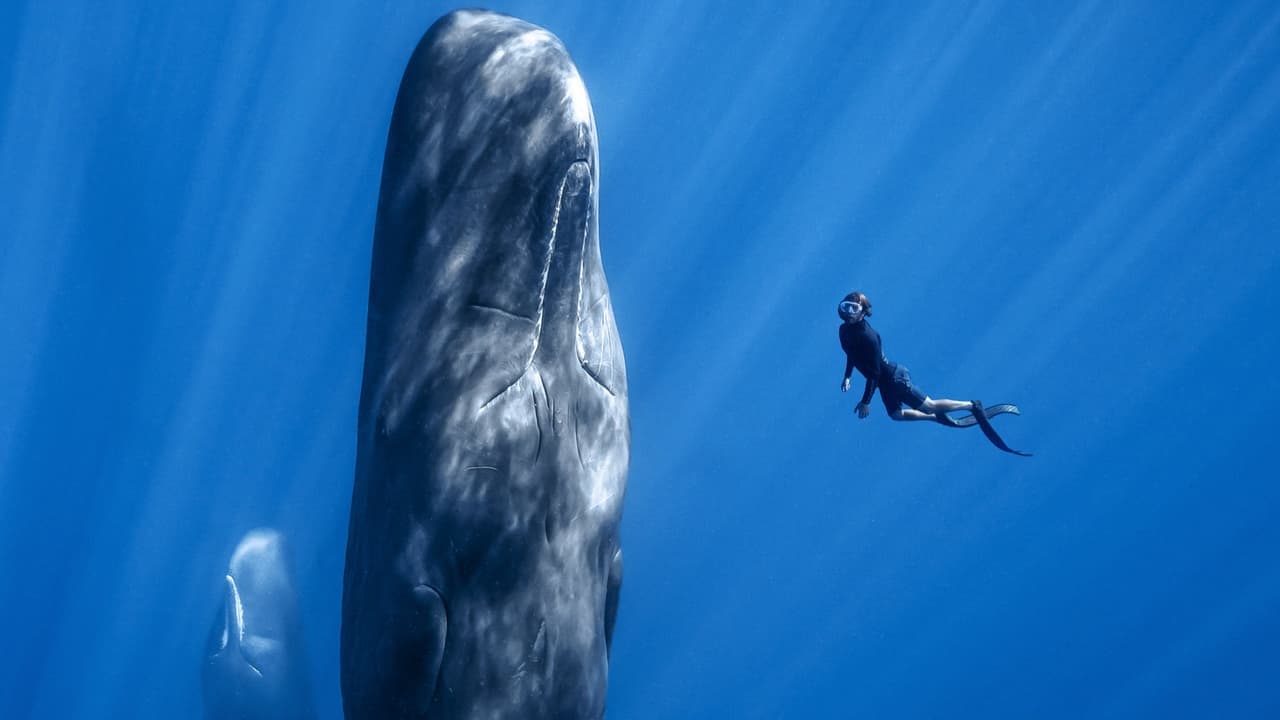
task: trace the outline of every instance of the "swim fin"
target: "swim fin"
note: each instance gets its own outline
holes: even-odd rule
[[[1004,451],[1021,456],[1030,457],[1031,453],[1024,452],[1010,448],[1001,438],[989,421],[989,414],[983,407],[980,401],[974,400],[972,414],[973,418],[993,445]]]
[[[935,418],[938,423],[950,428],[968,428],[979,424],[977,419],[971,415],[962,415],[954,419],[943,413],[936,413]],[[985,416],[989,418],[1004,414],[1020,415],[1020,410],[1015,404],[998,404],[985,408]]]

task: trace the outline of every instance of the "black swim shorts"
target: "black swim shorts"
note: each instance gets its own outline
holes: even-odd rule
[[[891,415],[899,410],[904,404],[913,409],[919,410],[927,396],[912,384],[908,369],[902,365],[895,365],[892,374],[892,378],[889,382],[882,381],[879,387],[881,397],[887,411]]]

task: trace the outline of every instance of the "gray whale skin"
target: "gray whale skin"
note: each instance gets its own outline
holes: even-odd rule
[[[206,720],[311,720],[315,715],[305,664],[306,658],[299,618],[296,591],[283,538],[274,530],[260,529],[246,533],[231,556],[225,578],[225,595],[210,632],[203,665],[202,682]]]
[[[358,452],[345,567],[341,643],[341,681],[347,718],[601,718],[605,705],[609,647],[622,579],[618,531],[631,445],[625,367],[600,256],[597,219],[598,157],[594,119],[583,81],[558,38],[517,19],[487,12],[459,11],[441,18],[423,35],[402,79],[389,131],[375,228],[365,362],[358,425]]]

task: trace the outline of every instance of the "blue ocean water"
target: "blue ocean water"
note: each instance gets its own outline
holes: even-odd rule
[[[627,568],[610,676],[609,718],[1280,718],[1280,495],[1273,449],[1280,270],[1280,6],[1266,1],[1215,3],[997,2],[819,3],[499,3],[495,7],[552,29],[572,51],[594,102],[601,144],[601,241],[630,373],[634,447],[623,529]],[[0,716],[7,718],[173,718],[199,715],[199,656],[234,541],[256,525],[281,528],[294,546],[318,706],[338,719],[337,635],[374,210],[385,137],[400,73],[419,36],[448,6],[425,2],[15,2],[0,6],[0,619]],[[853,288],[870,294],[886,349],[931,396],[1019,403],[1024,416],[995,421],[1011,445],[1035,451],[1031,460],[1000,454],[973,432],[854,414],[855,392],[843,396],[835,303]]]

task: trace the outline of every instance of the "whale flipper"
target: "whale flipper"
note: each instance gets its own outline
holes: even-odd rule
[[[605,633],[606,649],[610,651],[614,627],[618,609],[622,580],[622,551],[620,547],[614,554],[609,569],[605,607]]]
[[[419,645],[420,681],[413,686],[415,703],[421,712],[425,714],[430,704],[438,682],[447,636],[447,617],[444,601],[435,589],[427,585],[419,585],[414,590],[418,622],[410,625]]]

